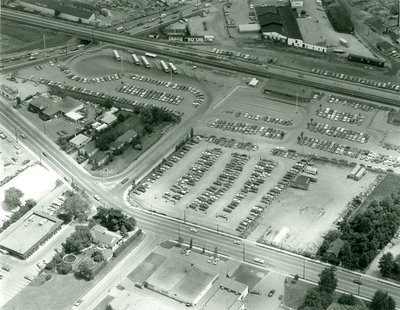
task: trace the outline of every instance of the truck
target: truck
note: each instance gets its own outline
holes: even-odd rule
[[[339,38],[339,44],[346,47],[349,47],[349,45],[348,41],[342,38]]]
[[[357,164],[350,173],[347,177],[353,179],[354,179],[357,174],[361,168],[362,168],[360,164]]]
[[[169,72],[169,68],[163,60],[159,62],[161,63],[160,64],[164,72],[167,73]]]
[[[150,68],[150,64],[145,56],[141,56],[142,60],[142,61],[144,64],[146,68]]]
[[[356,174],[354,177],[355,178],[353,179],[358,181],[359,180],[365,175],[366,169],[365,167],[361,167],[361,168]]]

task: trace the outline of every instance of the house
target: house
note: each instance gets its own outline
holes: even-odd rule
[[[377,16],[373,16],[369,18],[368,17],[365,21],[367,25],[368,24],[373,31],[379,34],[383,34],[385,28],[384,24],[381,19],[380,20]]]
[[[100,121],[104,124],[108,125],[109,126],[114,123],[117,119],[117,118],[114,114],[110,113],[105,113],[103,117]]]
[[[80,23],[89,24],[95,22],[95,16],[94,12],[87,9],[81,9],[82,5],[77,6],[77,5],[74,6],[62,1],[52,0],[20,0],[19,3],[25,10],[33,12],[37,12],[45,15],[58,16],[58,18]]]
[[[90,158],[91,157],[98,151],[98,148],[96,146],[95,140],[94,142],[93,140],[88,143],[82,148],[79,151],[79,153],[86,156]]]
[[[117,150],[121,148],[132,141],[137,135],[136,131],[131,129],[127,131],[110,144],[110,149],[113,150]]]
[[[67,119],[73,122],[76,122],[83,118],[83,114],[82,116],[80,113],[73,111],[72,112],[66,113],[65,116]]]
[[[68,96],[61,101],[56,102],[49,98],[45,96],[41,96],[34,99],[29,103],[28,110],[35,113],[39,113],[40,118],[46,121],[59,116],[68,114],[72,112],[75,112],[83,108],[83,103],[79,101]]]
[[[111,249],[113,249],[122,238],[122,236],[117,233],[108,230],[104,227],[100,225],[94,225],[96,226],[92,227],[90,231],[93,237],[95,243],[96,243],[101,247]]]
[[[78,134],[78,135],[71,139],[69,141],[70,144],[77,149],[79,149],[87,144],[91,139],[91,137],[89,137],[83,134]]]
[[[0,87],[0,94],[6,98],[10,100],[14,100],[16,99],[18,95],[18,91],[6,85],[2,84]]]
[[[101,167],[103,165],[107,162],[109,158],[109,154],[103,151],[98,151],[90,158],[90,162],[93,166],[97,167]]]
[[[49,107],[53,104],[53,100],[52,100],[49,98],[44,96],[40,96],[31,100],[28,106],[28,110],[34,113],[39,113],[43,111],[47,108]]]

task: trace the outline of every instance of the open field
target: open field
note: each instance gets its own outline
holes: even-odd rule
[[[318,168],[318,182],[311,182],[308,191],[292,188],[287,189],[270,205],[265,213],[263,219],[252,236],[250,238],[260,237],[264,242],[271,243],[276,235],[286,226],[289,230],[288,236],[277,246],[289,249],[299,251],[303,250],[311,253],[315,252],[322,241],[323,234],[330,230],[339,218],[341,213],[345,210],[346,204],[359,194],[360,190],[365,190],[373,181],[377,175],[373,173],[367,173],[360,181],[356,181],[346,178],[352,168],[341,168],[333,166],[316,164],[315,167]],[[262,236],[255,236],[258,232],[264,230]]]

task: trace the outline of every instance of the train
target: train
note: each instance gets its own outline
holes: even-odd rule
[[[368,57],[354,54],[348,54],[348,60],[350,61],[362,63],[366,64],[380,67],[384,67],[385,65],[385,61],[383,60]]]

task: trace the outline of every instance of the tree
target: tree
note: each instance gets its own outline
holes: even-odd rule
[[[123,225],[128,232],[134,230],[136,225],[136,221],[135,218],[126,216],[121,210],[113,208],[108,208],[100,207],[97,209],[97,213],[93,218],[98,221],[101,225],[105,227],[111,231],[120,231]]]
[[[63,261],[59,264],[58,264],[56,268],[58,273],[61,274],[65,275],[72,271],[72,268],[71,264],[66,263]]]
[[[57,18],[60,16],[61,12],[59,10],[55,10],[54,13],[54,17]]]
[[[381,258],[379,262],[379,268],[382,275],[382,276],[387,277],[391,277],[393,270],[395,266],[394,258],[392,253],[388,252],[389,253],[385,253]]]
[[[92,257],[92,259],[96,262],[100,262],[104,261],[104,259],[103,254],[99,251],[94,251],[91,257]]]
[[[22,101],[20,97],[18,95],[16,98],[16,105],[19,106],[22,104]]]
[[[68,254],[70,253],[74,253],[78,254],[84,249],[91,245],[93,241],[93,238],[89,228],[85,226],[76,226],[76,231],[67,238],[65,244],[63,245],[66,253]]]
[[[94,277],[94,273],[92,268],[90,264],[86,261],[82,261],[78,266],[76,274],[79,278],[84,279],[88,281],[92,280]]]
[[[63,205],[65,212],[66,213],[70,215],[72,219],[75,219],[81,217],[81,219],[83,214],[84,216],[90,208],[88,201],[78,194],[76,193],[71,192],[67,192],[65,201]],[[85,220],[86,216],[85,216],[83,217]]]
[[[315,289],[310,289],[312,290],[308,290],[303,304],[300,308],[301,309],[306,309],[304,308],[309,307],[312,309],[322,309],[322,300],[321,295],[319,291]]]
[[[7,207],[12,210],[20,206],[21,204],[21,199],[23,195],[24,195],[22,191],[15,187],[10,187],[9,189],[5,190],[5,197],[4,201]]]
[[[113,103],[112,99],[108,98],[105,99],[103,104],[105,108],[110,109],[112,108],[113,104]]]
[[[329,267],[331,268],[326,268],[319,274],[320,280],[318,284],[320,292],[326,292],[330,294],[332,294],[335,290],[337,286],[338,281],[335,275],[335,268],[333,267]]]
[[[192,249],[193,245],[193,239],[191,238],[190,240],[189,249]]]
[[[395,302],[391,296],[386,292],[384,292],[380,290],[379,290],[377,291],[376,291],[372,299],[371,303],[369,307],[370,310],[395,310],[396,306]]]
[[[339,298],[338,300],[339,304],[350,305],[356,305],[357,303],[357,298],[355,297],[351,294],[342,294]]]

